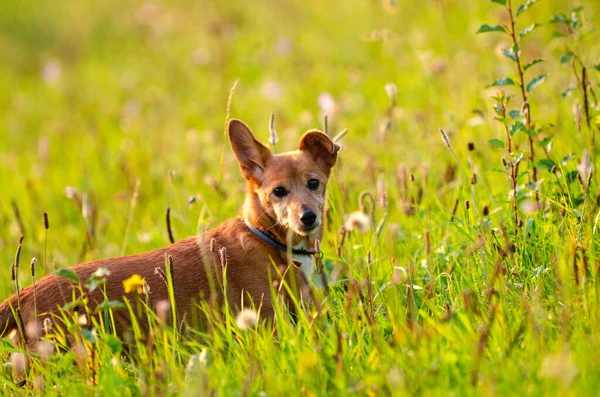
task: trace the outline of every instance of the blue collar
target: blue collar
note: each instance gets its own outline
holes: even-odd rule
[[[282,251],[287,252],[287,246],[277,239],[277,237],[272,233],[268,231],[263,229],[259,229],[251,225],[248,221],[244,221],[246,225],[253,233],[257,237],[269,245],[277,249]],[[292,248],[291,252],[296,255],[304,255],[309,256],[315,254],[315,252],[310,250]]]

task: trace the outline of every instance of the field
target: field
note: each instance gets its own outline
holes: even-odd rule
[[[41,352],[14,346],[5,338],[0,345],[0,389],[3,395],[270,395],[578,395],[597,395],[600,388],[600,187],[595,171],[600,125],[600,49],[598,31],[600,6],[591,0],[497,1],[438,0],[334,1],[261,0],[249,3],[218,1],[79,1],[43,2],[7,0],[0,17],[0,299],[15,293],[11,272],[21,235],[20,265],[16,270],[20,288],[46,274],[89,260],[142,252],[167,245],[166,210],[176,239],[207,230],[238,214],[246,187],[226,138],[227,118],[241,118],[267,144],[271,113],[279,140],[275,151],[294,150],[302,133],[313,128],[325,129],[342,147],[328,189],[328,219],[322,244],[330,288],[318,291],[321,308],[310,308],[294,323],[282,307],[276,320],[277,334],[267,326],[246,326],[227,313],[207,331],[165,326],[150,312],[154,343],[122,341],[96,324],[92,332],[73,319],[76,344],[69,348],[46,334]],[[29,264],[35,256],[34,278]]]

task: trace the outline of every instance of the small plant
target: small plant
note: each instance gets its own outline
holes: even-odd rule
[[[498,32],[507,36],[512,45],[502,50],[503,55],[515,65],[516,77],[505,77],[497,79],[486,87],[496,87],[517,86],[517,91],[521,101],[520,107],[511,109],[507,107],[514,96],[500,92],[494,97],[496,118],[503,126],[506,133],[506,142],[496,139],[489,140],[490,145],[497,148],[507,148],[507,159],[503,159],[503,164],[510,181],[513,211],[513,221],[516,235],[523,222],[519,218],[518,203],[527,196],[526,190],[530,191],[534,198],[537,207],[541,209],[538,175],[538,169],[543,168],[551,171],[555,163],[550,156],[553,137],[546,133],[552,128],[553,124],[542,125],[534,120],[532,114],[531,95],[534,89],[544,82],[548,76],[546,72],[531,78],[527,78],[528,72],[537,65],[546,61],[542,58],[524,60],[525,56],[522,52],[523,42],[532,32],[542,25],[535,23],[517,30],[518,18],[535,4],[538,0],[528,0],[519,6],[515,12],[511,0],[491,0],[505,7],[509,21],[508,25],[493,25],[483,24],[476,33]],[[523,172],[529,175],[529,183],[521,188],[518,183],[520,179],[519,166],[526,155],[528,162],[528,168]],[[518,135],[526,135],[528,144],[528,153],[516,151]],[[536,161],[536,150],[542,150],[544,158]]]

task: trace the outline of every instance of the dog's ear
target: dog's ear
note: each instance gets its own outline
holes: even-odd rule
[[[242,174],[248,180],[254,180],[258,181],[268,163],[272,157],[271,151],[264,145],[256,140],[253,134],[248,127],[241,121],[237,119],[230,119],[228,129],[230,143],[234,153],[239,163]]]
[[[331,169],[335,163],[337,158],[337,153],[340,147],[336,144],[325,134],[315,129],[304,134],[299,143],[299,150],[309,154],[314,160],[323,170],[328,176]]]

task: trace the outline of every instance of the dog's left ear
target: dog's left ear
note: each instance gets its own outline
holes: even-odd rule
[[[315,129],[304,134],[299,143],[299,150],[303,152],[308,153],[328,176],[331,169],[335,163],[337,158],[337,152],[339,151],[340,147],[336,144],[325,134]]]
[[[228,126],[230,142],[234,153],[239,163],[242,174],[248,180],[253,180],[259,182],[265,168],[272,158],[272,154],[270,150],[256,139],[250,129],[241,121],[237,119],[231,119]]]

